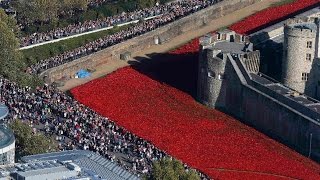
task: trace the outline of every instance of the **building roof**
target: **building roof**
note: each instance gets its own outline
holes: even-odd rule
[[[0,121],[6,117],[8,115],[9,111],[6,105],[2,104],[0,104]]]
[[[294,109],[315,120],[319,123],[320,123],[320,101],[312,98],[303,94],[299,93],[292,89],[274,80],[273,80],[265,75],[260,73],[261,74],[255,74],[251,73],[250,75],[252,79],[252,81],[257,83],[269,89],[277,94],[285,98],[285,99],[280,100],[279,98],[278,100],[284,103],[288,106]],[[289,101],[285,101],[286,98]]]
[[[314,23],[298,23],[294,24],[288,25],[295,28],[304,29],[312,30],[316,31],[317,29],[317,25]]]
[[[213,49],[221,50],[222,53],[230,53],[243,54],[244,52],[244,50],[246,46],[244,43],[240,43],[224,41],[220,41],[222,42],[216,42],[214,46],[213,45]]]
[[[15,140],[13,133],[9,128],[4,125],[1,125],[0,123],[0,148],[3,148],[13,143]]]
[[[140,178],[131,173],[114,163],[95,153],[90,151],[78,150],[73,150],[71,151],[65,151],[50,153],[35,155],[23,157],[22,161],[29,163],[33,163],[41,161],[50,161],[55,160],[61,162],[68,162],[72,161],[74,164],[78,165],[87,176],[92,177],[101,177],[102,179],[123,180],[136,180]]]

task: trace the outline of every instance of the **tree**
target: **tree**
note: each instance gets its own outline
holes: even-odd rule
[[[12,17],[7,15],[3,9],[0,9],[0,21],[5,22],[9,28],[10,29],[17,35],[20,33],[19,30],[18,26],[17,28],[17,23],[15,18]]]
[[[200,180],[200,178],[196,171],[192,170],[188,170],[186,171],[181,162],[177,160],[172,160],[168,158],[164,158],[159,161],[154,162],[153,167],[153,169],[151,177],[148,179],[153,180]]]
[[[27,124],[19,120],[14,120],[16,121],[11,122],[9,126],[13,131],[15,136],[16,142],[16,157],[19,158],[28,155],[38,154],[43,153],[55,151],[55,150],[57,146],[53,139],[47,137],[40,133],[34,134],[31,127]]]
[[[17,33],[17,29],[15,29],[16,25],[13,23],[16,23],[12,18],[7,16],[1,8],[0,11],[0,55],[1,53],[0,60],[1,65],[0,68],[0,74],[7,78],[9,78],[12,80],[17,80],[18,76],[17,72],[19,72],[23,65],[24,64],[20,62],[21,60],[21,56],[18,50],[19,44],[18,40],[15,35]]]
[[[59,0],[14,0],[12,4],[14,8],[17,12],[17,14],[19,22],[23,22],[24,24],[33,23],[37,21],[41,23],[47,22],[51,22],[57,20],[59,7]]]
[[[61,7],[60,10],[62,10],[66,12],[70,11],[85,10],[87,9],[88,4],[88,0],[60,0]]]
[[[137,0],[137,5],[140,9],[141,8],[151,7],[155,5],[157,1],[155,0]]]

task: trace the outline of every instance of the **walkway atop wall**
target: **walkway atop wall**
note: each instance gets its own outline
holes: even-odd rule
[[[61,38],[53,40],[47,41],[40,43],[19,48],[19,50],[23,50],[28,49],[35,47],[40,46],[47,44],[53,43],[69,39],[81,36],[98,32],[108,30],[114,28],[114,26],[109,26],[107,27],[90,31],[78,34],[73,35],[66,37]],[[131,24],[135,24],[139,22],[139,20],[136,20],[128,22],[121,24],[116,25],[119,27]],[[161,15],[159,15],[150,17],[144,19],[145,21],[148,20],[153,19]]]
[[[193,39],[199,37],[215,30],[221,28],[228,26],[243,19],[244,18],[264,9],[272,5],[274,3],[282,0],[261,0],[261,1],[249,6],[212,21],[205,26],[199,29],[190,31],[178,36],[165,44],[154,46],[150,48],[135,54],[132,54],[131,60],[133,60],[137,57],[147,57],[146,54],[159,53],[163,53],[168,51],[188,42]],[[90,78],[82,79],[71,79],[65,82],[65,86],[58,88],[63,91],[66,91],[97,78],[101,77],[114,71],[122,67],[129,66],[128,61],[112,60],[104,64],[97,68],[95,72],[91,76]]]

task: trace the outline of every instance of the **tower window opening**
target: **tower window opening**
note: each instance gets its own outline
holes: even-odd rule
[[[302,80],[304,81],[308,81],[309,75],[309,73],[302,73]]]
[[[215,73],[211,71],[208,72],[208,77],[215,78]]]
[[[225,75],[223,73],[219,73],[218,75],[218,79],[221,80],[225,79]]]
[[[241,42],[245,42],[245,36],[243,35],[241,35]]]
[[[217,35],[217,39],[220,40],[221,40],[221,34],[219,32]]]
[[[312,57],[312,55],[308,53],[306,55],[306,59],[307,61],[311,61]]]
[[[307,48],[310,48],[311,50],[312,46],[312,41],[307,41]]]

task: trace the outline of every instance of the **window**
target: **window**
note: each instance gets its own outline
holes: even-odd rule
[[[304,81],[308,81],[309,75],[309,73],[302,73],[302,80]]]
[[[306,59],[307,61],[311,61],[311,54],[307,53],[306,55]]]
[[[307,48],[312,48],[312,41],[307,41]]]
[[[218,78],[219,80],[223,80],[225,77],[223,73],[219,73]]]
[[[240,41],[243,42],[245,42],[245,36],[243,35],[241,35]]]
[[[221,40],[221,34],[219,32],[217,35],[217,40]]]
[[[214,78],[215,77],[215,73],[210,71],[208,73],[208,77]]]

